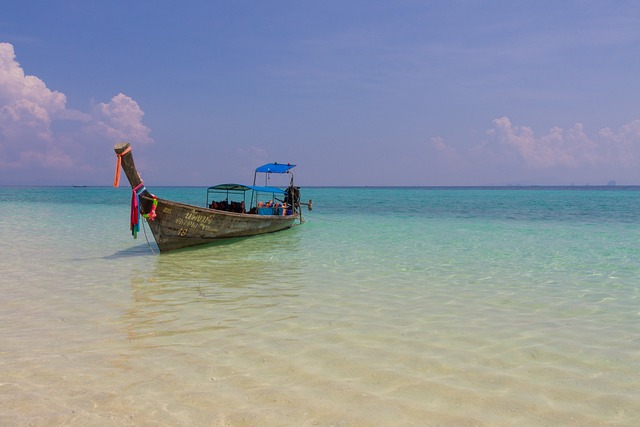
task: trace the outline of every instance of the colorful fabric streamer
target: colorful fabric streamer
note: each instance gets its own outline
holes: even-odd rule
[[[131,212],[130,229],[135,240],[140,228],[140,206],[139,197],[146,189],[143,183],[141,183],[134,188],[132,194]]]

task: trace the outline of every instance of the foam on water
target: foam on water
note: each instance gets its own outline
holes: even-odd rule
[[[314,199],[315,208],[305,225],[288,231],[157,256],[150,251],[142,232],[134,241],[127,230],[129,192],[104,188],[4,190],[0,188],[0,260],[2,304],[0,315],[0,424],[14,425],[637,425],[640,421],[640,311],[639,307],[640,191],[628,189],[310,189],[303,195]],[[155,193],[196,203],[202,189],[155,189]]]

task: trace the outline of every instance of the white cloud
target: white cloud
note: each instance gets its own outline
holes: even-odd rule
[[[50,129],[51,120],[47,110],[41,106],[34,102],[26,99],[19,99],[12,103],[0,107],[0,131],[6,140],[16,140],[23,137],[46,141],[51,141],[52,137]]]
[[[0,43],[0,104],[4,106],[9,106],[18,101],[27,101],[35,104],[46,110],[48,114],[54,116],[65,110],[66,99],[65,95],[59,92],[49,90],[41,79],[34,76],[26,76],[23,70],[16,60],[13,46],[8,43]]]
[[[605,128],[599,131],[598,136],[607,144],[607,148],[621,165],[628,167],[638,167],[638,161],[640,158],[640,118],[622,126],[617,133],[609,128]]]
[[[131,98],[121,93],[112,98],[109,103],[100,103],[94,107],[93,116],[95,120],[95,128],[111,139],[116,140],[125,140],[133,142],[146,143],[153,142],[149,135],[150,129],[142,123],[144,113],[137,103]]]
[[[453,158],[458,156],[455,149],[447,145],[442,137],[437,136],[430,138],[429,145],[434,148],[438,152],[445,156]]]
[[[492,127],[486,131],[487,137],[466,148],[460,144],[450,144],[440,136],[430,138],[426,143],[429,166],[431,183],[439,183],[440,176],[447,177],[446,185],[452,182],[451,175],[455,174],[455,184],[482,184],[500,185],[505,183],[564,184],[574,182],[597,182],[604,183],[616,177],[620,182],[637,183],[637,169],[640,165],[640,119],[632,121],[615,130],[607,128],[590,134],[580,122],[567,129],[555,127],[542,134],[537,134],[530,126],[517,126],[507,117],[500,117],[492,121]]]
[[[144,143],[152,142],[149,128],[142,123],[143,111],[135,101],[122,93],[115,96],[107,103],[100,103],[89,113],[66,108],[67,98],[63,93],[48,88],[39,77],[26,75],[16,59],[13,46],[8,43],[0,43],[0,172],[4,171],[12,174],[16,171],[38,168],[56,171],[91,171],[94,167],[94,162],[89,157],[96,146],[104,144],[108,146],[121,140]],[[55,126],[58,122],[62,126]]]
[[[491,139],[504,149],[515,151],[520,157],[526,166],[536,169],[543,169],[555,167],[564,167],[575,168],[583,166],[601,166],[618,164],[626,166],[633,166],[637,162],[640,145],[640,119],[623,126],[617,133],[607,128],[600,131],[593,138],[587,135],[582,124],[578,123],[568,130],[557,127],[552,128],[546,135],[536,136],[533,130],[526,126],[514,126],[508,117],[501,117],[493,121],[494,127],[487,132]],[[491,147],[497,149],[496,144]]]

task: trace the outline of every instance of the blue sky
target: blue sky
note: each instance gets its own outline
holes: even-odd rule
[[[620,185],[640,183],[640,3],[633,1],[210,1],[4,1],[0,18],[0,185],[111,185],[115,168],[114,143],[130,141],[145,185],[209,185],[222,182],[249,182],[257,165],[272,161],[298,163],[296,177],[300,185],[602,185],[613,179]]]

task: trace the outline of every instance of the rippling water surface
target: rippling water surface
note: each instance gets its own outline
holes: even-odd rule
[[[287,231],[160,255],[142,231],[134,241],[128,230],[128,190],[107,188],[0,188],[0,425],[340,425],[385,426],[408,425],[510,426],[515,425],[640,426],[640,188],[306,188],[302,196],[314,199],[314,211],[306,213],[306,224]],[[202,205],[204,188],[154,188],[158,196]]]

